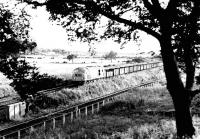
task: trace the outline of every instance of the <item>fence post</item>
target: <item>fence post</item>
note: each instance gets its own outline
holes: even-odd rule
[[[65,123],[66,118],[65,120],[66,115],[64,113],[63,115],[63,126]]]
[[[81,116],[81,109],[78,109],[78,116]]]
[[[43,124],[44,128],[45,130],[46,128],[46,122],[45,120]]]
[[[105,104],[105,100],[102,101],[102,106],[106,105]]]
[[[99,107],[99,101],[97,104],[97,113],[99,110],[100,105]]]
[[[77,106],[76,108],[75,112],[76,110],[76,115],[75,115],[77,119],[78,115],[78,110],[79,110]]]
[[[94,107],[92,103],[92,114],[94,114]]]
[[[71,112],[71,121],[73,121],[73,112]]]
[[[87,105],[85,108],[85,113],[86,117],[88,112],[87,111]]]
[[[21,139],[20,130],[18,130],[18,139]]]
[[[55,118],[53,118],[53,129],[55,129]]]

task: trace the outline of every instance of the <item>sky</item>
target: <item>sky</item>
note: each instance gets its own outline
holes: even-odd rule
[[[64,49],[68,51],[88,51],[89,49],[88,43],[80,43],[79,41],[73,42],[68,41],[67,38],[67,33],[64,28],[48,20],[50,15],[45,9],[45,7],[39,7],[36,9],[30,9],[29,7],[28,11],[31,15],[32,16],[32,20],[30,21],[32,29],[30,30],[30,34],[33,40],[37,43],[37,47],[39,48],[43,48],[52,49],[57,48]],[[144,38],[142,42],[141,47],[136,46],[133,42],[130,42],[126,44],[124,49],[120,49],[120,44],[117,43],[112,40],[102,40],[102,42],[93,44],[93,48],[94,46],[98,52],[108,52],[112,50],[116,52],[125,53],[135,53],[137,50],[138,54],[140,52],[146,51],[144,52],[153,51],[159,51],[160,49],[158,41],[149,35],[145,33],[143,33],[143,38]]]

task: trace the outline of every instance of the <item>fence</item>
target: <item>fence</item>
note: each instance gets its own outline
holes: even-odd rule
[[[107,103],[113,101],[115,97],[119,97],[124,93],[130,90],[130,89],[134,89],[142,87],[150,87],[157,83],[157,81],[153,81],[153,82],[144,83],[136,86],[134,87],[127,88],[113,93],[100,97],[72,106],[55,112],[41,117],[26,121],[21,123],[7,128],[2,130],[0,130],[0,139],[6,139],[14,136],[15,137],[18,139],[22,139],[25,133],[26,135],[32,132],[36,126],[43,126],[46,130],[47,124],[49,129],[50,126],[52,126],[53,130],[56,126],[56,122],[60,124],[60,123],[56,121],[62,121],[63,126],[66,122],[66,120],[70,120],[71,121],[75,118],[79,117],[79,116],[83,115],[87,116],[89,113],[93,113],[92,114],[99,111],[100,107],[104,106]]]

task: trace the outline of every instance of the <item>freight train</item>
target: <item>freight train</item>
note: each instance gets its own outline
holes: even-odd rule
[[[75,82],[83,83],[86,82],[98,79],[111,77],[121,75],[130,73],[139,71],[153,68],[162,66],[162,62],[152,62],[154,63],[150,63],[132,64],[115,65],[111,66],[93,66],[79,67],[73,70],[72,75],[72,80]]]

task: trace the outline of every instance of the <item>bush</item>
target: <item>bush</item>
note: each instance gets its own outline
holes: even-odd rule
[[[144,58],[140,57],[137,57],[133,59],[132,58],[131,62],[140,63],[141,63],[145,62]]]
[[[46,74],[39,74],[39,72],[37,68],[32,66],[24,60],[17,59],[19,58],[17,57],[13,57],[11,58],[2,60],[0,64],[1,68],[1,72],[3,72],[7,77],[7,78],[12,80],[11,84],[10,84],[20,96],[22,98],[20,99],[26,100],[27,96],[31,94],[31,95],[35,95],[37,91],[43,90],[44,89],[48,89],[56,86],[62,83],[63,82],[62,79],[54,78],[56,77],[49,76]]]
[[[197,94],[193,99],[191,103],[191,112],[194,113],[200,113],[200,94]]]

